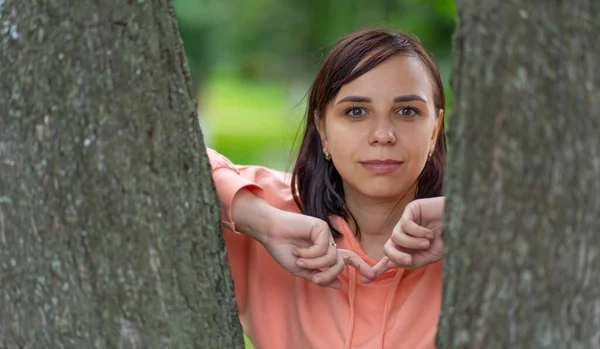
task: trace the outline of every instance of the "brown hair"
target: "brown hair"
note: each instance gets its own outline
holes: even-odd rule
[[[346,208],[341,177],[332,163],[324,158],[322,146],[316,125],[316,115],[324,116],[327,106],[335,97],[343,85],[352,81],[369,71],[385,60],[397,54],[417,57],[429,72],[433,85],[434,104],[438,112],[445,108],[445,97],[439,71],[429,53],[417,40],[407,35],[380,29],[368,29],[351,34],[338,42],[332,49],[322,65],[310,89],[306,119],[306,126],[292,178],[292,193],[296,203],[304,214],[322,219],[329,224],[333,236],[337,237],[341,234],[331,226],[329,215],[338,215],[347,220],[352,215]],[[445,164],[446,146],[443,123],[438,133],[434,151],[418,178],[415,198],[433,197],[442,195],[442,188]],[[369,54],[373,54],[358,67],[356,66]]]

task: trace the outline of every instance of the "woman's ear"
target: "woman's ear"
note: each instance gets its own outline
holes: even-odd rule
[[[441,131],[444,120],[444,110],[442,109],[441,108],[437,117],[436,124],[436,125],[434,129],[434,132],[432,136],[432,140],[435,142],[437,139],[440,131]]]
[[[326,133],[325,118],[321,116],[317,111],[314,112],[314,117],[315,125],[319,134],[321,141],[323,149],[326,150],[328,149]]]

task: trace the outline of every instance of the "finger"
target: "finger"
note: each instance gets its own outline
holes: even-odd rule
[[[315,273],[312,278],[312,282],[316,284],[321,286],[325,286],[331,284],[335,284],[335,279],[336,281],[338,276],[344,269],[344,263],[342,258],[339,255],[338,258],[337,263],[325,270],[320,272]]]
[[[338,249],[338,254],[340,254],[343,260],[345,265],[348,265],[356,269],[366,278],[371,279],[375,279],[375,272],[363,259],[358,256],[355,252],[343,249]]]
[[[305,269],[303,268],[299,270],[295,275],[299,277],[307,280],[314,283],[314,279],[317,274],[321,273],[321,270],[315,270]]]
[[[432,198],[418,199],[413,201],[408,204],[403,214],[402,219],[406,218],[416,222],[420,225],[422,221],[428,222],[441,221],[444,211],[445,201],[445,197],[436,197]]]
[[[421,209],[420,202],[417,200],[410,202],[406,207],[400,219],[403,221],[411,221],[419,223],[421,222]]]
[[[385,256],[371,269],[373,269],[375,273],[374,278],[370,279],[368,278],[364,278],[360,280],[364,283],[368,283],[373,281],[378,278],[384,273],[391,268],[390,262],[391,262],[387,256]]]
[[[408,235],[415,237],[425,238],[429,239],[433,239],[434,235],[432,231],[426,228],[421,226],[414,221],[410,220],[403,220],[400,225],[402,231]]]
[[[310,259],[306,258],[299,258],[296,264],[300,267],[308,269],[319,269],[334,266],[338,261],[338,255],[337,250],[334,246],[329,246],[327,253],[323,256]]]
[[[341,289],[341,281],[337,278],[329,281],[325,280],[315,280],[316,275],[322,273],[320,270],[310,270],[306,269],[295,274],[295,275],[308,281],[316,284],[323,287],[329,287],[337,289]]]
[[[312,243],[312,246],[305,248],[298,248],[296,251],[297,256],[302,258],[309,259],[320,257],[326,254],[330,245],[329,243],[332,239],[330,231],[328,225],[324,222],[319,222],[314,225],[311,231],[310,235],[310,239]]]
[[[385,255],[389,258],[390,262],[392,262],[399,266],[403,267],[407,267],[412,265],[412,257],[411,255],[400,250],[389,240],[384,246],[383,251]]]
[[[399,247],[418,250],[419,249],[426,249],[430,247],[430,240],[425,238],[419,238],[408,235],[402,230],[399,229],[394,231],[390,239],[392,243]]]

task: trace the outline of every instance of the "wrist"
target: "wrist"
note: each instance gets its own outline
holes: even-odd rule
[[[280,210],[272,206],[261,198],[255,195],[247,189],[243,189],[236,194],[232,203],[232,217],[237,231],[249,236],[263,245],[268,238],[271,223]]]

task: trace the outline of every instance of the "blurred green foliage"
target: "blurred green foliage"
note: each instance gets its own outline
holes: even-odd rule
[[[454,0],[327,0],[174,0],[181,35],[198,95],[200,116],[207,146],[215,148],[237,163],[262,165],[289,171],[293,155],[294,136],[302,131],[302,119],[305,107],[305,96],[313,77],[326,53],[339,39],[354,31],[368,27],[382,27],[412,33],[432,52],[442,72],[447,95],[450,101],[449,76],[452,65],[451,38],[455,24]]]
[[[447,116],[451,98],[449,79],[452,64],[451,39],[455,24],[455,8],[453,0],[174,0],[181,35],[198,95],[200,118],[206,145],[222,153],[238,164],[257,164],[290,172],[294,156],[293,145],[299,143],[302,130],[306,94],[320,63],[331,47],[341,38],[354,31],[368,27],[383,27],[413,34],[431,51],[440,68],[445,85],[447,100]],[[247,347],[251,347],[246,337]]]
[[[204,77],[211,73],[216,63],[232,65],[243,76],[249,78],[263,78],[279,80],[312,75],[326,52],[337,40],[351,32],[370,26],[379,26],[415,33],[422,42],[439,60],[450,58],[451,36],[455,22],[454,2],[449,0],[365,0],[361,1],[341,0],[318,1],[314,0],[174,0],[179,20],[181,33],[192,71],[196,77]]]

